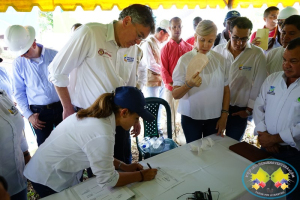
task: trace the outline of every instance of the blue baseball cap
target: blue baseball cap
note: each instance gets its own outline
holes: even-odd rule
[[[149,122],[153,121],[155,118],[147,109],[145,99],[143,93],[137,88],[136,87],[124,86],[125,87],[120,87],[116,88],[114,99],[114,103],[120,107],[129,109],[131,112],[135,112],[136,113],[145,120]]]
[[[225,22],[229,19],[235,17],[240,17],[241,16],[239,12],[234,10],[230,11],[226,14],[226,16],[224,22]]]

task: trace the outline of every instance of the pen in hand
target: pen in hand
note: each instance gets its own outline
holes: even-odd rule
[[[147,164],[150,169],[152,169],[152,168],[148,162]]]

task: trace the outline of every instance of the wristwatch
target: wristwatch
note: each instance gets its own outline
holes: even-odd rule
[[[246,109],[247,110],[245,110],[248,115],[248,116],[252,115],[252,111],[251,113],[250,111]]]
[[[227,110],[222,110],[221,113],[227,113],[227,115],[229,115],[229,111]]]

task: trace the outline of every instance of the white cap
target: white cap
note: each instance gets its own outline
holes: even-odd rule
[[[278,19],[286,19],[291,16],[294,15],[299,15],[299,14],[298,10],[290,6],[287,6],[287,7],[280,11],[279,16],[278,14]]]
[[[171,35],[171,33],[169,27],[169,21],[164,19],[164,20],[161,21],[157,27],[163,29],[168,32],[169,35]]]
[[[10,51],[14,52],[16,56],[20,56],[27,52],[29,50],[33,43],[35,39],[35,29],[31,26],[26,26],[24,27],[20,25],[13,25],[8,27],[5,33],[4,39],[10,50]]]

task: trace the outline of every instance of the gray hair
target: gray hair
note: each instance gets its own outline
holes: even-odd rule
[[[197,26],[195,31],[197,35],[201,36],[205,36],[211,34],[211,33],[215,33],[217,36],[217,27],[214,23],[213,21],[209,20],[204,20],[200,22]]]
[[[144,26],[145,27],[150,27],[150,31],[153,35],[155,32],[155,18],[154,16],[151,8],[147,6],[139,4],[133,4],[122,10],[120,14],[119,15],[119,19],[117,20],[121,20],[123,19],[127,16],[130,16],[132,20],[132,23],[140,24]]]

